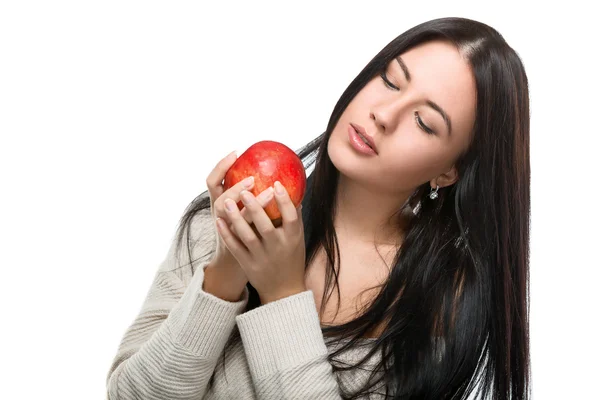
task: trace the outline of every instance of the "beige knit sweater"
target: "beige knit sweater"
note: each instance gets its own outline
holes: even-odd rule
[[[228,302],[202,290],[204,269],[211,259],[216,245],[216,232],[209,210],[204,210],[192,220],[192,259],[196,260],[191,271],[185,242],[180,251],[180,263],[175,259],[175,239],[165,260],[161,263],[139,313],[125,332],[106,378],[108,400],[151,399],[321,399],[340,399],[340,389],[355,391],[366,383],[370,376],[371,369],[380,358],[379,352],[364,367],[350,372],[333,373],[326,354],[334,350],[334,345],[327,345],[323,337],[313,294],[310,290],[243,312],[248,300],[247,288],[240,302]],[[362,346],[338,356],[337,361],[355,362],[368,352],[373,339],[363,339]],[[228,352],[224,369],[220,358],[227,340],[234,329],[239,329],[241,340]],[[209,389],[208,382],[215,371],[214,385]]]

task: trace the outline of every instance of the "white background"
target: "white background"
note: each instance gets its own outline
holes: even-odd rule
[[[106,375],[121,337],[138,312],[159,263],[163,260],[184,207],[205,188],[205,178],[219,160],[235,149],[240,155],[251,143],[271,138],[296,149],[322,133],[341,93],[365,65],[388,42],[416,24],[439,17],[458,16],[479,20],[497,29],[522,58],[529,78],[531,102],[532,233],[531,250],[531,351],[534,399],[596,398],[599,371],[598,274],[598,150],[599,138],[597,61],[598,38],[587,2],[572,1],[560,7],[522,2],[280,2],[34,1],[12,0],[0,5],[0,245],[3,371],[0,375],[3,399],[53,398],[70,399],[103,399]]]

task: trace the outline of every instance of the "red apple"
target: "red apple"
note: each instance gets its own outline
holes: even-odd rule
[[[286,189],[293,203],[297,208],[303,200],[306,188],[306,174],[302,161],[293,150],[279,142],[266,140],[258,142],[249,147],[244,153],[240,155],[227,172],[224,179],[224,190],[227,190],[248,176],[254,176],[254,186],[249,190],[255,197],[270,186],[274,187],[275,181],[279,181]],[[281,214],[274,197],[269,204],[265,207],[265,211],[276,227],[281,225]],[[237,205],[240,210],[244,207],[240,200]]]

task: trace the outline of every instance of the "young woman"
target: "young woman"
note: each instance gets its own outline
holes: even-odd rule
[[[529,397],[528,278],[530,187],[528,82],[520,57],[492,27],[463,18],[441,18],[423,23],[398,36],[376,55],[349,85],[334,108],[325,132],[297,152],[308,168],[313,165],[302,207],[295,208],[284,188],[281,195],[268,189],[257,197],[250,195],[243,210],[226,211],[227,200],[241,201],[246,188],[242,182],[224,192],[222,181],[235,156],[223,158],[206,179],[208,189],[190,204],[180,222],[176,238],[158,272],[138,317],[126,332],[106,379],[109,399],[338,399],[342,398],[457,399],[478,394],[480,398],[525,399]],[[275,200],[283,215],[283,225],[275,229],[263,210],[268,202]]]

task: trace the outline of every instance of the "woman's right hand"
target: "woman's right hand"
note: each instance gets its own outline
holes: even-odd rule
[[[211,171],[206,180],[208,191],[210,196],[211,208],[211,213],[214,225],[216,222],[216,218],[219,217],[223,219],[234,233],[237,234],[234,229],[224,207],[224,200],[230,198],[237,203],[241,201],[240,194],[241,190],[249,190],[254,186],[254,181],[248,186],[244,186],[244,180],[237,183],[226,191],[224,191],[223,183],[226,173],[236,160],[235,151],[218,162],[215,168]],[[245,278],[245,274],[234,257],[228,249],[217,232],[217,242],[216,253],[211,264],[215,266],[222,266],[227,268],[238,276]],[[257,199],[264,209],[273,198],[273,191],[271,187],[257,195]],[[241,211],[241,215],[250,223],[250,218],[248,210],[244,207]]]

